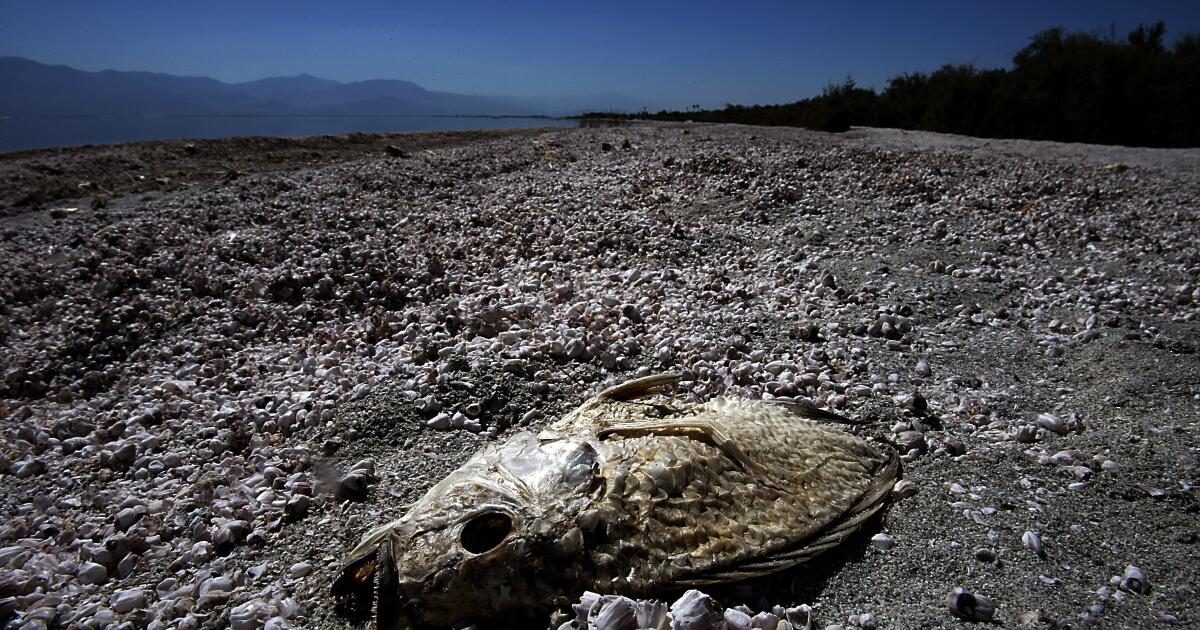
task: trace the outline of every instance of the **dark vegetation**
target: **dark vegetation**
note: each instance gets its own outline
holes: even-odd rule
[[[853,125],[926,130],[978,136],[1163,147],[1200,146],[1200,35],[1184,35],[1169,48],[1164,43],[1165,25],[1161,22],[1151,27],[1141,26],[1122,40],[1114,36],[1064,32],[1060,27],[1043,31],[1014,56],[1012,69],[979,69],[969,65],[947,65],[929,74],[918,72],[893,77],[882,92],[857,86],[852,79],[827,87],[821,95],[786,105],[741,106],[731,104],[721,110],[666,112],[621,116],[666,120],[796,126],[839,133]],[[613,114],[588,114],[584,117],[613,117]]]

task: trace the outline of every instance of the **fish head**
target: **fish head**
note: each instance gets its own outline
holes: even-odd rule
[[[513,613],[552,603],[564,585],[558,577],[582,556],[581,534],[574,522],[597,491],[597,452],[589,443],[523,433],[481,452],[430,490],[403,518],[369,534],[344,565],[343,576],[353,572],[353,559],[374,554],[376,623],[382,628],[453,624],[465,620],[505,618]]]

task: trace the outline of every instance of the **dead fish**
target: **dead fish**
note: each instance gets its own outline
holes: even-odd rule
[[[675,399],[647,399],[678,382],[678,374],[641,378],[604,391],[535,436],[527,431],[484,449],[428,491],[403,517],[370,531],[346,557],[333,591],[352,610],[373,607],[377,625],[385,629],[502,618],[555,605],[561,596],[585,591],[634,597],[756,577],[795,566],[839,544],[882,508],[900,472],[896,451],[833,426],[850,421],[823,410],[771,401],[716,399],[700,405]]]

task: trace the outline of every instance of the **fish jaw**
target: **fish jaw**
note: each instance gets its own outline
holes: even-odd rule
[[[356,547],[346,556],[332,589],[340,607],[351,616],[365,618],[374,615],[377,628],[401,628],[399,616],[379,608],[380,590],[389,591],[396,578],[396,558],[403,543],[405,533],[408,529],[406,518],[376,528],[367,533]],[[397,622],[390,621],[394,616]]]
[[[418,531],[419,516],[410,512],[398,520],[376,528],[365,535],[362,540],[346,557],[340,574],[333,586],[334,593],[356,617],[373,619],[373,627],[382,630],[401,629],[452,623],[451,616],[461,618],[463,611],[461,598],[457,609],[442,604],[437,593],[454,590],[450,583],[461,561],[454,552],[442,552],[440,530]]]
[[[381,570],[376,596],[376,623],[379,628],[444,627],[469,622],[486,622],[520,617],[532,610],[541,610],[557,604],[562,586],[573,587],[558,576],[558,568],[546,560],[543,553],[550,545],[549,539],[538,536],[514,535],[496,548],[480,554],[449,552],[442,558],[432,572],[422,577],[412,574],[412,567],[405,567],[401,557],[393,575]]]

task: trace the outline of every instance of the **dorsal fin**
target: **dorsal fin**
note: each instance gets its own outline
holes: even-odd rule
[[[812,420],[851,425],[862,425],[862,421],[848,418],[824,409],[791,399],[773,399],[762,401],[767,404],[777,405],[786,409],[791,413],[804,418]]]
[[[666,374],[652,375],[632,380],[606,389],[599,393],[595,398],[609,400],[626,401],[644,398],[661,392],[677,384],[681,378],[680,373],[664,373]]]

